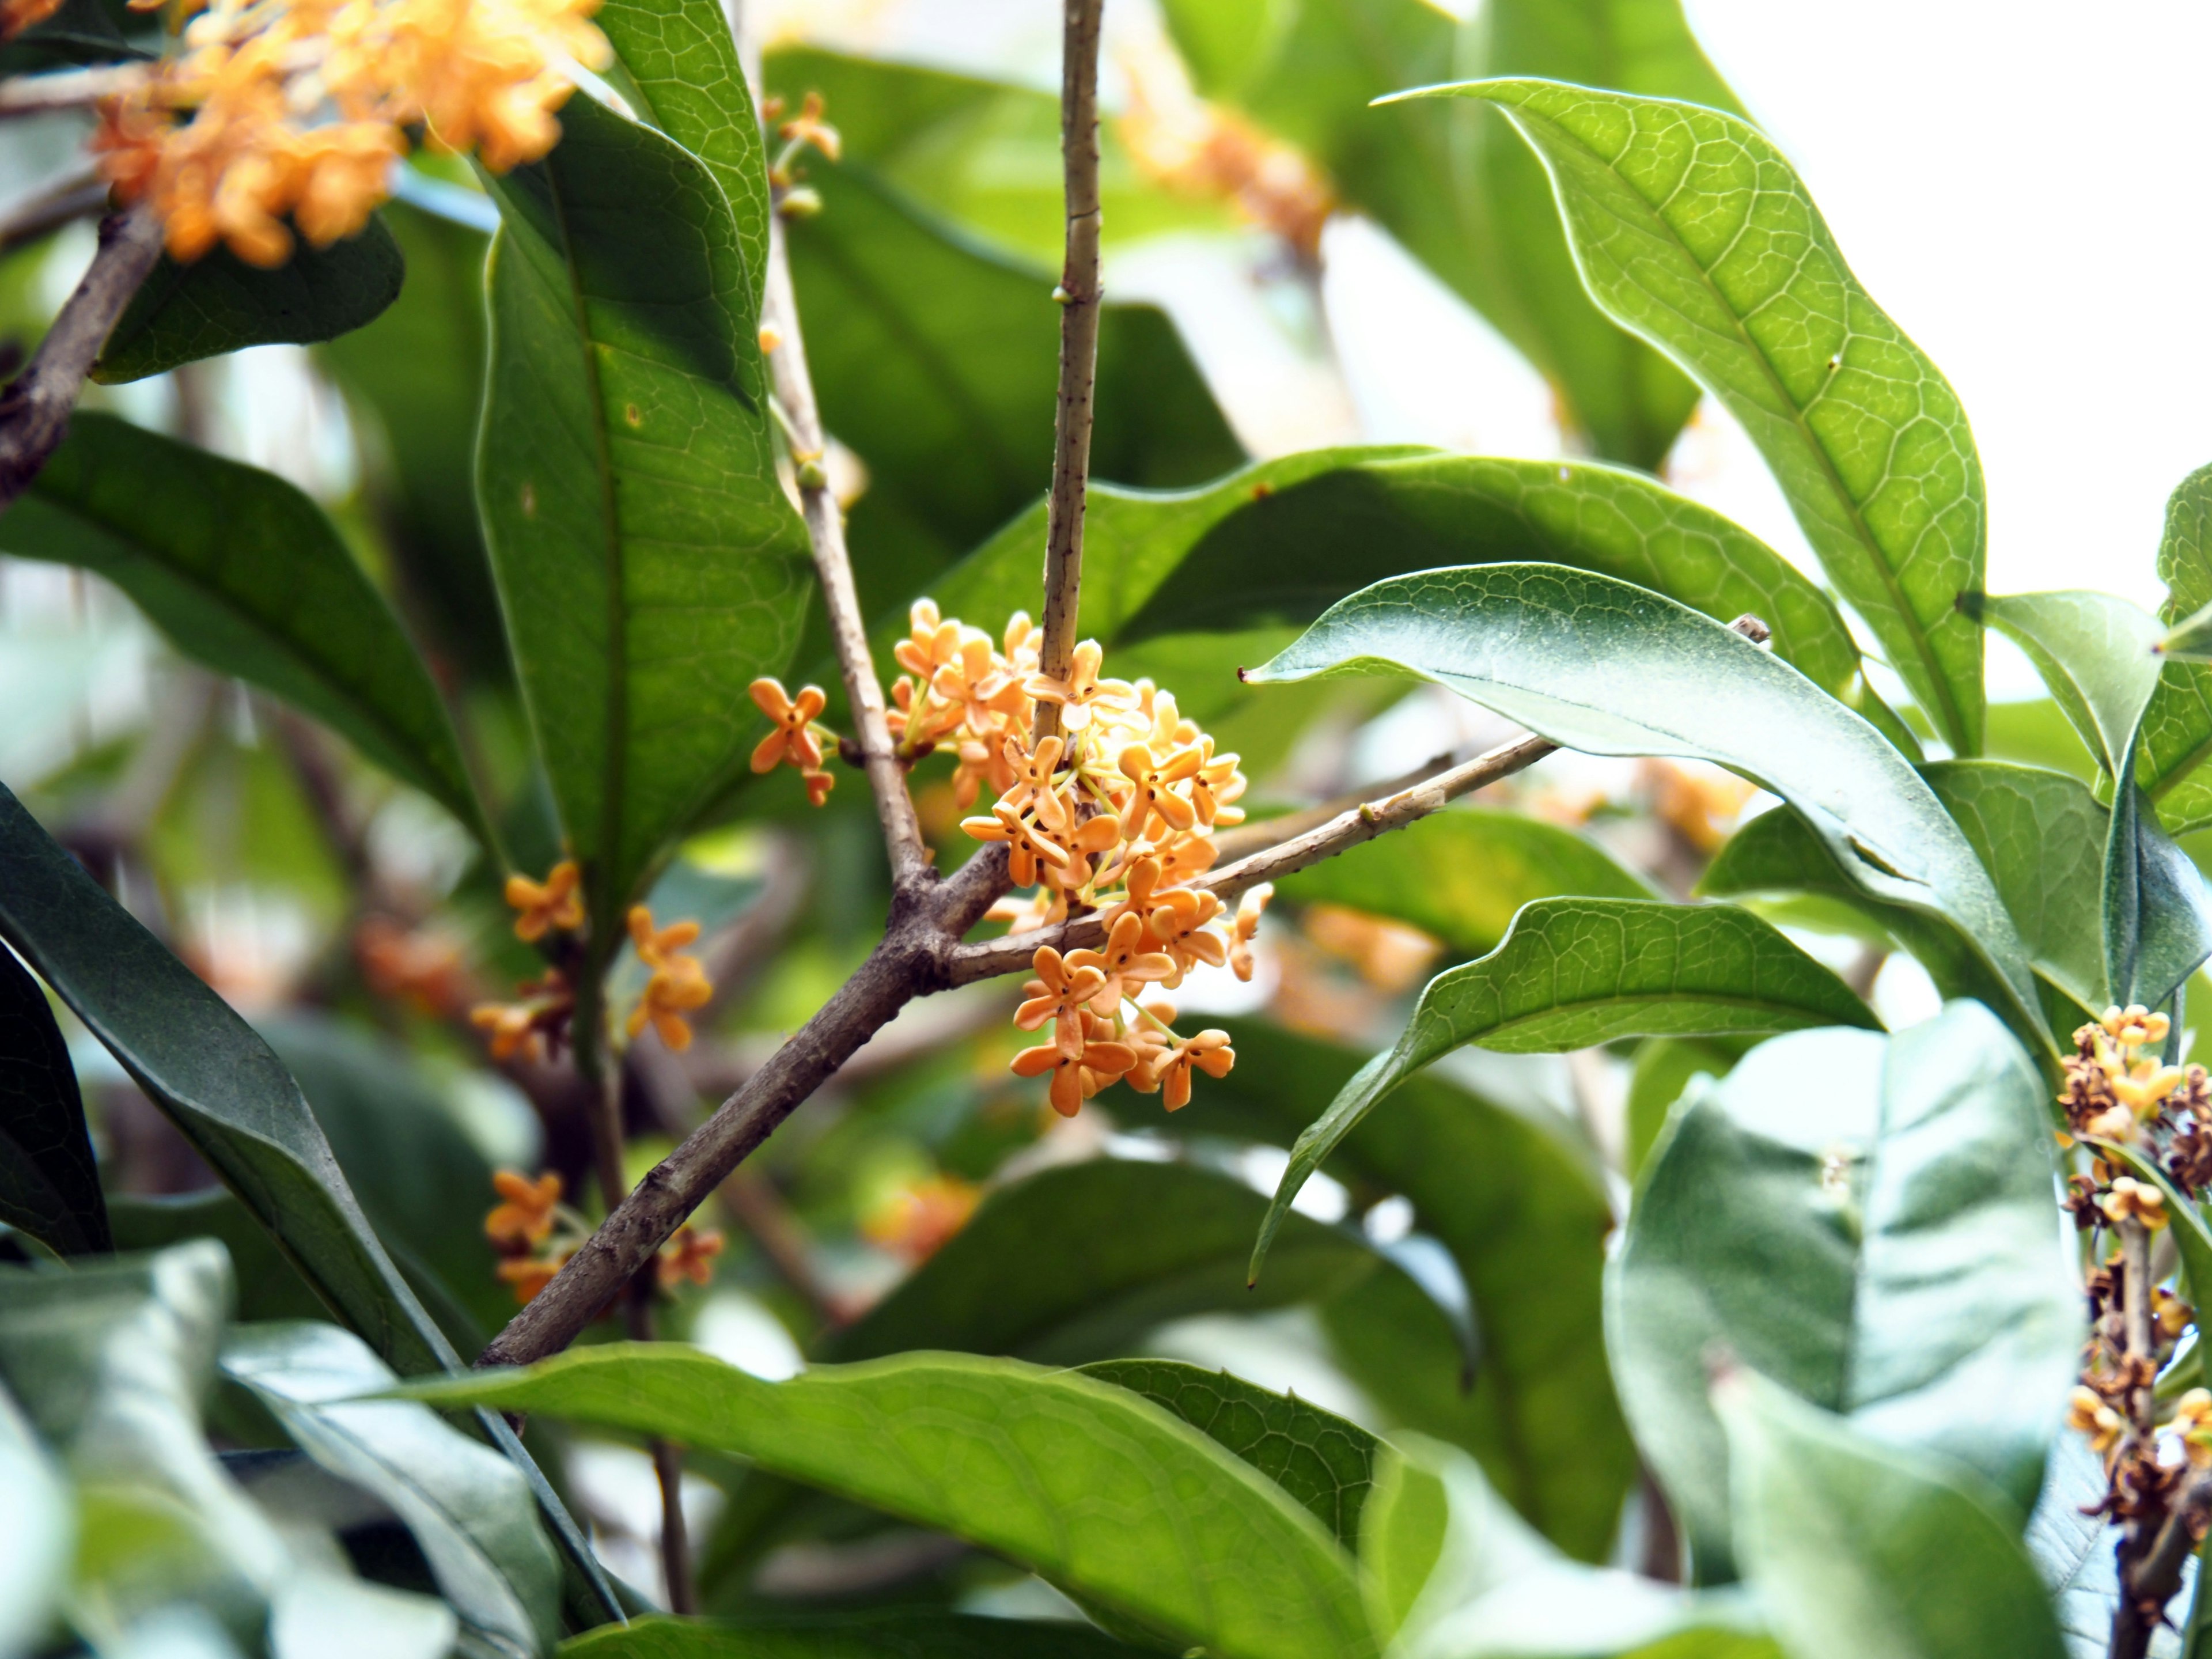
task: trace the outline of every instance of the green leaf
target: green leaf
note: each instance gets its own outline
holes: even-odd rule
[[[217,1187],[187,1194],[156,1196],[110,1195],[108,1208],[117,1251],[128,1254],[157,1252],[199,1238],[221,1243],[231,1261],[236,1291],[235,1316],[241,1321],[307,1320],[326,1317],[328,1308],[252,1212],[229,1189]]]
[[[478,471],[478,498],[526,702],[572,851],[585,863],[596,952],[605,957],[621,939],[620,916],[657,860],[744,766],[761,721],[744,690],[754,677],[781,672],[797,642],[807,595],[805,531],[777,480],[744,241],[760,227],[741,227],[713,172],[668,139],[580,97],[562,108],[563,140],[544,161],[490,181],[504,221],[490,256],[491,361]]]
[[[1084,629],[1109,645],[1197,629],[1231,630],[1277,623],[1306,624],[1345,595],[1389,575],[1455,565],[1531,560],[1591,571],[1662,592],[1723,623],[1753,612],[1773,629],[1772,651],[1834,696],[1856,703],[1867,700],[1857,652],[1832,599],[1778,555],[1721,515],[1627,470],[1581,463],[1503,460],[1403,449],[1322,449],[1256,464],[1200,489],[1164,495],[1093,485],[1086,504]],[[991,538],[932,588],[946,613],[995,627],[1008,594],[1033,586],[1045,519],[1041,501]]]
[[[1397,1045],[1364,1066],[1296,1143],[1251,1257],[1254,1280],[1292,1200],[1338,1143],[1401,1081],[1449,1051],[1472,1042],[1507,1053],[1561,1052],[1633,1036],[1770,1033],[1828,1024],[1875,1026],[1875,1017],[1837,976],[1752,914],[1729,907],[1675,906],[1656,901],[1537,900],[1520,912],[1504,941],[1491,955],[1438,976],[1425,988]]]
[[[1983,732],[1982,635],[1954,602],[1983,588],[1986,532],[1984,479],[1965,414],[1948,381],[1853,278],[1823,219],[1784,155],[1737,116],[1690,105],[1524,79],[1424,89],[1407,97],[1464,96],[1488,100],[1507,115],[1550,171],[1584,283],[1607,313],[1682,362],[1730,410],[1760,449],[1834,586],[1865,621],[1944,740],[1960,756],[1978,753]]]
[[[1699,51],[1674,0],[1502,0],[1467,25],[1417,0],[1171,0],[1164,10],[1201,92],[1237,105],[1319,161],[1347,204],[1376,220],[1520,349],[1559,393],[1565,418],[1600,455],[1656,469],[1697,401],[1697,389],[1664,357],[1610,322],[1582,289],[1541,170],[1480,109],[1437,104],[1374,112],[1362,106],[1387,92],[1480,73],[1540,76],[1735,109],[1735,99]]]
[[[1971,1472],[1935,1459],[1906,1456],[1755,1376],[1741,1374],[1722,1391],[1745,1565],[1765,1610],[1792,1659],[1861,1659],[1872,1651],[1913,1656],[1913,1659],[2063,1659],[2065,1650],[2044,1589],[1996,1494]]]
[[[70,434],[27,493],[0,522],[0,544],[15,556],[81,566],[117,583],[183,651],[218,672],[248,680],[332,726],[378,765],[425,792],[480,835],[489,836],[444,702],[398,621],[313,501],[275,475],[222,459],[109,416],[88,412],[74,416]]]
[[[1121,1354],[1157,1326],[1200,1312],[1247,1310],[1328,1298],[1400,1272],[1362,1236],[1298,1217],[1284,1238],[1284,1283],[1255,1297],[1241,1271],[1265,1200],[1239,1179],[1188,1164],[1097,1159],[1046,1170],[994,1191],[965,1227],[864,1317],[828,1341],[823,1358],[857,1361],[922,1348],[1009,1355],[1048,1364],[1073,1364]],[[1449,1317],[1433,1307],[1429,1316],[1449,1343]],[[1133,1214],[1146,1218],[1140,1230],[1125,1224]]]
[[[76,1526],[74,1508],[63,1474],[34,1436],[20,1407],[4,1389],[0,1389],[0,1491],[8,1493],[8,1503],[0,1508],[0,1653],[9,1659],[38,1650],[68,1577]]]
[[[1312,1516],[1261,1474],[1199,1432],[1132,1394],[1069,1371],[1043,1371],[1015,1361],[915,1353],[859,1365],[817,1368],[783,1383],[767,1383],[698,1353],[651,1345],[611,1344],[566,1354],[521,1372],[485,1372],[410,1388],[417,1397],[554,1414],[574,1421],[670,1437],[693,1447],[747,1457],[759,1467],[957,1534],[1183,1644],[1200,1644],[1230,1659],[1340,1659],[1372,1651],[1349,1561]]]
[[[1639,1176],[1674,1104],[1699,1077],[1715,1080],[1726,1077],[1745,1052],[1743,1042],[1727,1039],[1654,1037],[1638,1045],[1632,1069],[1626,1109],[1627,1132],[1624,1161],[1625,1173],[1632,1182]]]
[[[1961,610],[2014,640],[2029,657],[2055,700],[2107,773],[2116,776],[2161,672],[2156,648],[2160,630],[2158,620],[2124,599],[2092,591],[2062,591],[1999,597],[1961,595]]]
[[[1314,1514],[1347,1550],[1357,1545],[1362,1507],[1372,1482],[1373,1465],[1380,1443],[1369,1431],[1291,1395],[1275,1394],[1227,1373],[1174,1361],[1136,1358],[1095,1362],[1082,1368],[1085,1374],[1141,1395],[1212,1438],[1274,1481]]]
[[[403,1375],[459,1367],[460,1359],[404,1279],[366,1220],[298,1086],[260,1036],[112,898],[31,819],[13,794],[0,786],[0,851],[10,878],[0,890],[0,936],[25,957],[269,1232],[324,1304]],[[489,1414],[481,1419],[495,1443],[524,1473],[568,1557],[612,1605],[574,1522],[506,1424]]]
[[[1497,948],[1520,908],[1534,900],[1565,895],[1630,900],[1655,897],[1651,888],[1588,837],[1572,830],[1504,811],[1476,808],[1439,812],[1408,825],[1402,834],[1361,846],[1275,884],[1280,897],[1301,903],[1324,902],[1346,905],[1412,924],[1434,936],[1456,955],[1481,955]]]
[[[412,1401],[357,1398],[388,1388],[398,1379],[358,1339],[330,1325],[298,1323],[237,1328],[220,1352],[220,1369],[269,1407],[292,1441],[324,1468],[375,1495],[399,1516],[413,1534],[443,1595],[473,1641],[495,1654],[530,1655],[545,1651],[560,1638],[557,1561],[537,1521],[523,1478],[503,1457],[456,1431],[427,1407]]]
[[[1637,1468],[1636,1451],[1620,1418],[1601,1345],[1590,1338],[1601,1321],[1604,1240],[1615,1223],[1602,1172],[1588,1145],[1551,1104],[1510,1091],[1488,1096],[1436,1072],[1408,1079],[1393,1097],[1391,1110],[1369,1115],[1339,1146],[1325,1168],[1359,1194],[1397,1194],[1413,1203],[1414,1228],[1446,1248],[1468,1291],[1482,1349],[1471,1389],[1462,1388],[1455,1351],[1420,1293],[1402,1275],[1379,1274],[1325,1305],[1322,1315],[1340,1364],[1395,1425],[1458,1444],[1477,1456],[1492,1486],[1559,1547],[1583,1559],[1604,1559]],[[1170,1133],[1238,1138],[1288,1147],[1360,1067],[1358,1053],[1247,1019],[1225,1021],[1239,1059],[1229,1078],[1210,1082],[1192,1109],[1165,1120]]]
[[[368,495],[413,609],[424,623],[425,647],[478,682],[505,685],[511,681],[501,618],[475,502],[475,453],[486,359],[483,266],[489,236],[481,230],[396,199],[380,211],[409,261],[408,283],[393,305],[373,323],[326,344],[318,355],[349,396],[349,411],[362,437]]]
[[[301,242],[282,265],[265,270],[248,265],[222,246],[190,264],[179,264],[165,255],[134,297],[108,339],[91,378],[109,384],[136,380],[191,362],[264,343],[307,343],[329,340],[371,322],[398,297],[407,270],[399,246],[380,217],[372,217],[362,233],[320,249]]]
[[[823,198],[823,212],[785,226],[811,370],[828,429],[867,466],[868,489],[850,508],[850,544],[860,593],[872,614],[900,606],[1042,495],[1049,480],[1057,383],[1058,307],[1052,302],[1053,271],[991,252],[950,228],[860,166],[810,161],[808,182]],[[1091,476],[1150,488],[1193,485],[1238,465],[1245,458],[1165,315],[1152,307],[1107,304],[1101,310]],[[1037,557],[1032,547],[1017,592],[1034,610]],[[804,662],[828,654],[827,634],[817,635]],[[988,608],[1002,623],[1009,596],[995,592]]]
[[[1535,1659],[1535,1656],[1648,1656],[1650,1659],[1780,1659],[1750,1601],[1731,1592],[1687,1592],[1617,1569],[1601,1570],[1569,1560],[1534,1534],[1490,1488],[1472,1461],[1450,1449],[1416,1440],[1383,1449],[1359,1554],[1370,1618],[1378,1631],[1394,1635],[1389,1650],[1407,1659]]]
[[[2157,813],[2136,784],[2136,750],[2130,749],[2117,776],[2102,879],[2105,966],[2112,997],[2124,1006],[2140,1002],[2153,1006],[2162,1004],[2212,953],[2212,896],[2195,863],[2160,826]]]
[[[1544,565],[1504,565],[1407,576],[1380,583],[1337,605],[1296,643],[1249,678],[1267,682],[1397,667],[1436,681],[1566,746],[1596,754],[1676,756],[1707,759],[1743,774],[1799,809],[1856,887],[1871,896],[1951,918],[1984,963],[2001,1011],[2023,1033],[2039,1029],[2036,994],[2018,935],[1980,861],[1931,793],[1878,732],[1740,635],[1659,596],[1601,576]]]
[[[874,1613],[801,1614],[707,1621],[648,1616],[623,1626],[604,1626],[571,1639],[560,1649],[562,1659],[1121,1659],[1146,1650],[1129,1648],[1086,1625],[1071,1620],[1045,1623],[918,1609]]]
[[[1752,1051],[1727,1078],[1679,1104],[1640,1182],[1622,1249],[1607,1270],[1607,1345],[1637,1438],[1691,1539],[1700,1581],[1724,1582],[1751,1547],[1729,1506],[1727,1444],[1707,1396],[1709,1367],[1723,1354],[1889,1443],[1939,1450],[1976,1468],[2027,1514],[2078,1357],[2080,1291],[2051,1223],[2053,1173],[2041,1080],[1995,1018],[1978,1003],[1954,1002],[1936,1018],[1889,1038],[1835,1030],[1780,1038]]]
[[[8,951],[0,949],[0,1222],[21,1229],[66,1255],[112,1249],[108,1220],[75,1072],[64,1039],[40,985]]]
[[[2154,647],[2158,654],[2171,661],[2193,663],[2212,662],[2212,605],[2178,622],[2161,635]]]
[[[2212,773],[2203,767],[2212,757],[2212,666],[2176,660],[2166,663],[2145,713],[2137,740],[2136,782],[2156,805],[2163,826],[2175,836],[2212,823]],[[2212,604],[2212,465],[2185,477],[2169,498],[2156,562],[2157,577],[2169,590],[2160,612],[2160,621],[2172,627]]]

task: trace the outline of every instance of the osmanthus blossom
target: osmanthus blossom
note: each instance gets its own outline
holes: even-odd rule
[[[1245,781],[1235,754],[1215,754],[1213,741],[1151,681],[1110,678],[1097,641],[1079,642],[1065,677],[1042,672],[1039,635],[1026,613],[1014,615],[998,643],[924,599],[915,603],[893,655],[904,673],[890,689],[888,724],[908,764],[942,748],[956,755],[955,795],[963,807],[977,803],[987,783],[997,798],[961,825],[975,840],[1006,845],[1012,883],[1033,893],[995,905],[990,915],[1021,932],[1097,912],[1108,930],[1101,948],[1067,952],[1042,945],[1015,1023],[1024,1031],[1052,1027],[1052,1040],[1013,1060],[1018,1075],[1051,1076],[1049,1100],[1065,1115],[1116,1079],[1162,1097],[1170,1111],[1188,1102],[1194,1070],[1222,1078],[1235,1059],[1226,1035],[1211,1030],[1186,1039],[1134,1002],[1152,985],[1175,989],[1196,966],[1227,966],[1243,981],[1255,971],[1251,946],[1272,890],[1255,886],[1229,916],[1219,896],[1189,885],[1220,857],[1215,830],[1241,823]],[[783,760],[811,716],[775,681],[757,682],[754,698],[777,725],[756,753],[757,770]],[[1056,708],[1060,732],[1040,736],[1036,720],[1041,708]]]

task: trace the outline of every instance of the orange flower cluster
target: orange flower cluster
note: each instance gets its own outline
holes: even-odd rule
[[[927,1260],[966,1225],[983,1196],[980,1187],[954,1176],[939,1174],[903,1185],[862,1218],[862,1236],[912,1267]]]
[[[527,1304],[553,1279],[592,1231],[588,1219],[561,1202],[564,1186],[560,1174],[550,1171],[533,1180],[514,1170],[504,1170],[494,1173],[492,1184],[501,1200],[485,1217],[484,1233],[501,1255],[497,1275],[513,1287],[518,1304]],[[656,1276],[660,1285],[668,1288],[687,1279],[702,1286],[711,1281],[713,1261],[725,1247],[722,1234],[712,1230],[696,1230],[686,1224],[660,1249],[656,1263]]]
[[[682,921],[656,931],[649,908],[640,904],[629,911],[628,922],[635,953],[651,971],[647,984],[628,1020],[626,1029],[633,1041],[641,1035],[649,1021],[669,1049],[680,1052],[690,1048],[693,1035],[684,1016],[710,1001],[714,988],[696,958],[681,951],[681,947],[695,941],[702,930],[696,921]]]
[[[2168,1015],[2138,1006],[2109,1008],[2100,1020],[2075,1031],[2075,1054],[2065,1061],[2067,1091],[2058,1097],[2073,1133],[2129,1144],[2140,1144],[2154,1152],[2157,1131],[2179,1129],[2174,1145],[2193,1140],[2212,1122],[2212,1091],[2204,1067],[2166,1066],[2149,1052],[2165,1042],[2172,1030]],[[2185,1183],[2192,1188],[2206,1183],[2189,1179]]]
[[[389,192],[391,172],[416,127],[439,149],[476,152],[498,172],[544,156],[560,136],[553,112],[573,90],[572,66],[606,67],[612,52],[588,16],[597,0],[215,0],[185,25],[175,52],[138,88],[104,106],[94,146],[121,200],[149,199],[164,223],[167,251],[180,261],[197,259],[222,240],[242,260],[266,268],[282,264],[293,250],[292,226],[318,247],[357,233]],[[135,9],[151,9],[163,0],[130,0]]]

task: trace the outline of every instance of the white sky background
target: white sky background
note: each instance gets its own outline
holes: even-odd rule
[[[1952,379],[1969,410],[1990,482],[1992,590],[2098,586],[2153,605],[2161,595],[2153,568],[2166,495],[2212,453],[2212,7],[2176,0],[2127,0],[2094,7],[2018,0],[1686,0],[1693,27],[1746,105],[1798,166],[1863,283]],[[1510,350],[1368,227],[1339,225],[1329,241],[1328,307],[1363,436],[1545,454],[1556,447],[1541,391]],[[1058,9],[1047,0],[789,0],[771,8],[817,34],[891,55],[988,70],[1050,86],[1056,78]],[[1286,398],[1298,377],[1231,313],[1221,274],[1165,250],[1109,274],[1121,294],[1149,293],[1172,305],[1212,374],[1230,368],[1225,392],[1249,441],[1270,451],[1349,435],[1341,397]],[[1798,556],[1803,546],[1757,459],[1726,422],[1704,420],[1675,457],[1674,481]],[[1109,33],[1148,23],[1143,0],[1109,0]]]

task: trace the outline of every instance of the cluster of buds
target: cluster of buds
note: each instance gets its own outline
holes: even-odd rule
[[[586,924],[580,866],[564,860],[541,883],[518,873],[507,878],[504,897],[516,913],[515,936],[547,950],[556,961],[541,979],[520,986],[517,1002],[481,1004],[471,1011],[471,1023],[488,1033],[492,1057],[501,1061],[519,1057],[535,1061],[557,1056],[568,1036],[576,1000],[568,970],[581,954],[576,949]],[[699,923],[686,920],[657,929],[647,907],[633,906],[627,919],[634,949],[650,973],[624,1027],[634,1041],[650,1023],[670,1049],[687,1049],[693,1036],[685,1016],[705,1006],[712,998],[713,986],[697,959],[681,950],[699,937]]]
[[[574,66],[606,67],[612,52],[589,16],[597,0],[214,0],[204,8],[183,0],[173,14],[187,19],[172,52],[137,87],[103,105],[94,147],[122,201],[149,200],[162,221],[169,253],[189,262],[222,241],[242,260],[264,268],[283,264],[293,248],[291,225],[319,247],[357,233],[389,192],[391,175],[416,129],[437,149],[475,152],[498,172],[543,157],[560,136],[553,112],[572,91]],[[134,9],[155,9],[166,0],[129,0]]]
[[[516,1170],[495,1171],[492,1182],[501,1201],[487,1213],[483,1231],[501,1255],[498,1276],[512,1286],[518,1303],[527,1304],[556,1275],[593,1231],[588,1219],[562,1202],[563,1183],[559,1173],[549,1170],[534,1180]],[[686,1224],[662,1246],[656,1258],[657,1281],[665,1289],[686,1279],[702,1286],[710,1281],[713,1261],[723,1249],[724,1239],[717,1231],[696,1229]]]
[[[811,146],[833,162],[842,155],[842,136],[823,118],[827,106],[821,94],[811,91],[805,94],[799,113],[785,118],[785,100],[773,95],[763,101],[760,112],[764,122],[774,122],[784,146],[769,164],[769,177],[779,213],[788,217],[805,219],[820,212],[823,204],[818,192],[799,182],[798,162],[804,151]]]
[[[2156,1053],[2172,1032],[2169,1016],[2137,1006],[2109,1008],[2100,1020],[2075,1031],[2075,1051],[2065,1062],[2066,1091],[2058,1097],[2071,1135],[2129,1146],[2158,1159],[2184,1191],[2192,1194],[2212,1184],[2212,1085],[2203,1066],[2166,1065]],[[2085,1187],[2078,1179],[2069,1208],[2085,1230],[2106,1214],[2112,1194],[2108,1163],[2100,1158],[2094,1164],[2094,1180]]]

